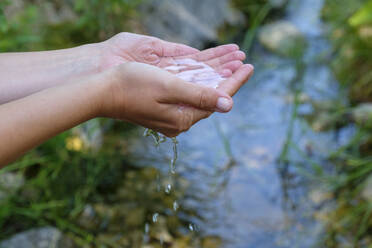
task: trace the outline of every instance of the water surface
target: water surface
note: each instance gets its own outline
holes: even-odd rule
[[[340,97],[338,86],[326,61],[322,61],[330,51],[330,46],[324,35],[323,25],[319,16],[324,0],[292,0],[289,5],[285,19],[293,23],[305,34],[309,45],[302,62],[305,67],[303,76],[296,61],[278,57],[266,51],[257,44],[248,62],[254,64],[256,69],[254,77],[240,91],[234,98],[235,108],[228,114],[216,114],[210,118],[202,121],[189,131],[179,137],[179,158],[177,168],[178,174],[189,182],[186,197],[177,200],[183,209],[196,209],[199,216],[186,216],[190,221],[197,224],[204,235],[216,235],[222,237],[225,242],[223,247],[245,248],[250,247],[311,247],[321,236],[323,228],[321,223],[315,220],[314,213],[320,209],[313,193],[321,191],[320,185],[314,183],[300,172],[310,166],[309,158],[326,165],[326,156],[348,139],[348,130],[337,133],[333,131],[318,133],[314,132],[306,121],[294,115],[296,89],[301,89],[300,98],[308,98],[312,101],[329,101]],[[162,146],[159,150],[154,148],[151,139],[142,138],[133,141],[131,155],[142,164],[152,164],[164,171],[163,177],[167,177],[168,161],[172,153],[169,145]],[[313,110],[310,104],[305,101],[297,107],[297,114],[306,114]],[[144,150],[149,152],[144,156]]]

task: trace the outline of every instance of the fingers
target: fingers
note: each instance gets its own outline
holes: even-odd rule
[[[163,130],[165,135],[169,136],[170,137],[174,137],[180,134],[180,133],[188,131],[190,128],[200,120],[208,118],[213,112],[198,109],[188,106],[182,106],[180,107],[175,107],[173,111],[174,111],[174,115],[175,119],[173,128]]]
[[[239,47],[235,44],[231,44],[227,45],[224,45],[213,48],[208,49],[194,54],[192,56],[188,56],[188,58],[190,58],[194,59],[198,61],[206,61],[214,59],[225,55],[226,54],[239,50]]]
[[[243,64],[243,62],[239,61],[232,61],[218,67],[217,71],[224,77],[228,77],[232,76],[233,73],[240,68]]]
[[[220,57],[215,58],[205,62],[213,68],[217,68],[229,62],[234,61],[241,61],[245,60],[246,56],[244,52],[240,51],[234,51]]]
[[[227,69],[222,68],[217,71],[222,77],[227,78],[231,77],[233,73],[232,70],[228,69]]]
[[[222,82],[218,88],[220,90],[226,93],[231,96],[233,96],[246,81],[252,76],[254,71],[254,67],[252,65],[246,64],[240,67],[232,76],[223,82]]]
[[[193,48],[186,45],[175,43],[164,41],[162,41],[162,43],[163,51],[162,56],[167,57],[172,57],[185,56],[193,54],[200,52],[198,49]]]
[[[202,110],[223,112],[227,112],[231,110],[233,103],[231,97],[227,94],[221,91],[215,89],[192,83],[186,82],[177,78],[173,81],[167,84],[167,98],[160,100],[165,103],[189,105]]]
[[[169,66],[162,69],[164,69],[169,72],[173,74],[177,74],[182,72],[194,70],[200,69],[204,68],[202,66],[186,65],[184,66]]]

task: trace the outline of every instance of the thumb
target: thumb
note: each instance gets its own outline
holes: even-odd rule
[[[180,79],[176,79],[169,84],[169,88],[170,92],[168,100],[168,103],[181,104],[190,105],[198,109],[209,111],[215,111],[225,113],[231,110],[233,105],[233,101],[231,97],[225,92],[208,87],[192,83],[187,82]]]

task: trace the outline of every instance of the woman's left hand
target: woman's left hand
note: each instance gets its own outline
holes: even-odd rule
[[[202,51],[196,49],[182,44],[168,42],[154,37],[129,33],[120,33],[106,41],[96,44],[101,58],[100,65],[102,70],[127,62],[139,62],[157,66],[163,68],[172,64],[174,59],[180,59],[189,58],[197,61],[206,63],[220,73],[223,77],[229,77],[243,65],[242,61],[246,58],[244,52],[240,51],[238,46],[234,44],[224,45]]]

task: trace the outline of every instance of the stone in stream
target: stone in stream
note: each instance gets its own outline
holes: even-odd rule
[[[276,22],[264,25],[261,29],[258,36],[260,42],[264,47],[272,52],[282,56],[291,57],[301,57],[305,50],[307,45],[306,40],[304,36],[298,28],[291,23],[287,21],[278,21]]]
[[[372,103],[363,103],[352,109],[351,114],[353,121],[359,125],[363,126],[370,127],[372,126]]]
[[[314,131],[318,132],[327,131],[335,127],[339,120],[339,117],[335,116],[332,116],[330,113],[326,112],[320,112],[311,123],[311,127]]]
[[[176,42],[184,43],[197,48],[203,48],[204,44],[208,42],[212,42],[218,40],[218,30],[223,24],[236,25],[244,23],[244,18],[241,12],[231,7],[233,1],[229,0],[178,0],[150,0],[144,2],[141,9],[143,22],[144,27],[148,34],[164,39]]]
[[[66,237],[62,232],[57,229],[53,227],[45,227],[41,228],[35,228],[15,235],[8,239],[1,242],[0,244],[0,248],[50,248],[50,247],[57,248],[72,248],[77,247],[73,242],[73,241]]]

